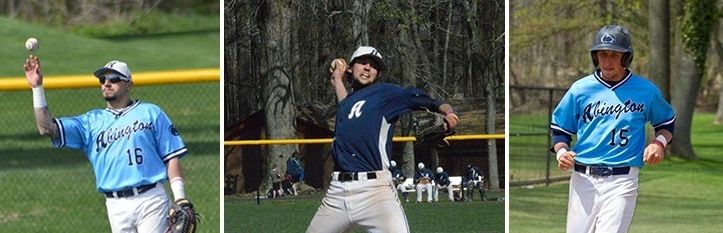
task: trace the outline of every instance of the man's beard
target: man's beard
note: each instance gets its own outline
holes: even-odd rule
[[[108,96],[104,97],[105,100],[111,102],[109,101],[113,101],[117,99],[117,97],[113,95],[114,96]]]

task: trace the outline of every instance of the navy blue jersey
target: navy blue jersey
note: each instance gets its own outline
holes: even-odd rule
[[[481,177],[484,177],[484,175],[478,167],[472,167],[467,170],[466,179],[469,180],[478,180],[480,176]]]
[[[387,170],[389,166],[389,158],[392,152],[392,140],[394,133],[395,124],[401,114],[409,111],[425,109],[436,111],[440,103],[430,98],[427,94],[416,88],[403,88],[399,86],[385,83],[376,83],[351,93],[337,105],[335,135],[332,147],[335,166],[333,170],[347,172],[359,172]]]
[[[402,180],[406,179],[406,178],[399,167],[390,167],[390,171],[392,175],[392,178],[398,180]]]
[[[448,185],[450,182],[448,173],[443,171],[443,172],[435,174],[434,179],[437,184],[444,185]]]
[[[427,169],[428,168],[424,168],[416,171],[414,178],[415,182],[418,182],[419,179],[423,177],[424,177],[430,180],[434,180],[434,176],[431,170]]]

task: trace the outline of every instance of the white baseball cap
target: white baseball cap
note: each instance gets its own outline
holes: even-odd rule
[[[122,76],[124,76],[120,79],[126,78],[123,80],[128,81],[132,81],[131,72],[126,63],[115,60],[111,60],[113,61],[108,62],[105,66],[98,69],[94,72],[94,75],[98,78],[99,78],[105,73],[109,71],[120,74]]]
[[[423,169],[425,166],[421,161],[419,164],[418,162],[418,167],[419,169]]]
[[[436,170],[438,174],[439,173],[443,172],[443,168],[442,167],[438,167]]]
[[[360,46],[352,55],[349,60],[349,64],[350,66],[354,64],[354,60],[357,58],[365,56],[369,56],[370,57],[376,61],[380,67],[379,66],[379,71],[381,71],[385,70],[385,65],[383,61],[383,58],[379,51],[373,47],[367,46]]]

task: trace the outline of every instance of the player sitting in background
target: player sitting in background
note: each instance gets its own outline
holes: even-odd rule
[[[433,180],[434,176],[432,172],[427,167],[426,169],[424,164],[420,162],[418,165],[418,169],[414,176],[414,180],[416,187],[417,203],[421,203],[424,190],[427,194],[427,202],[431,204],[433,197],[433,190],[434,184]]]
[[[170,185],[177,204],[193,207],[185,197],[180,158],[186,154],[187,150],[178,132],[168,117],[158,106],[138,100],[131,100],[129,94],[133,86],[131,72],[126,63],[113,60],[94,72],[100,83],[100,88],[106,103],[106,109],[96,109],[75,117],[53,118],[48,109],[42,85],[43,81],[39,59],[31,55],[25,62],[24,67],[26,78],[33,91],[33,102],[36,124],[40,134],[51,138],[54,147],[78,149],[84,152],[91,163],[95,174],[97,191],[106,197],[107,216],[113,232],[160,232],[165,229],[170,206],[169,199],[162,185],[170,180]]]
[[[434,191],[434,200],[435,202],[439,200],[438,197],[438,193],[440,189],[445,189],[448,193],[448,197],[450,201],[454,201],[452,187],[451,187],[448,173],[444,171],[442,167],[438,167],[436,170],[436,174],[434,175],[435,187],[433,191]]]
[[[467,169],[466,182],[465,182],[467,189],[467,201],[473,201],[474,189],[478,189],[481,197],[481,201],[486,201],[484,186],[484,175],[478,167],[474,167],[470,164],[468,164]]]
[[[404,191],[414,188],[412,187],[405,187],[404,182],[406,178],[400,168],[399,168],[394,160],[390,160],[390,171],[392,174],[392,178],[394,182],[395,187],[401,192],[405,200],[405,202],[409,202],[408,197],[408,192]]]

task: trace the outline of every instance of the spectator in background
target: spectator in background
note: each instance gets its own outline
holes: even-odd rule
[[[486,200],[485,196],[484,185],[484,175],[478,167],[473,167],[472,164],[467,164],[467,171],[464,184],[465,182],[467,189],[467,200],[472,201],[473,199],[474,189],[478,189],[481,197],[481,201]]]
[[[286,162],[287,167],[286,176],[287,179],[291,184],[292,191],[294,195],[298,195],[298,186],[304,182],[304,170],[300,160],[300,156],[298,152],[294,152],[292,155]]]
[[[269,192],[269,198],[274,198],[283,197],[284,195],[283,189],[281,184],[282,182],[282,177],[280,173],[278,171],[277,165],[274,164],[274,165],[270,174],[272,183],[272,188]]]
[[[420,203],[422,200],[423,191],[426,190],[427,192],[427,202],[430,203],[432,202],[433,192],[432,194],[434,185],[433,180],[434,177],[432,172],[426,168],[424,164],[420,162],[418,165],[418,169],[416,173],[415,172],[414,182],[416,186],[417,203]]]
[[[448,193],[448,197],[450,201],[454,201],[452,189],[450,182],[448,173],[444,171],[442,167],[438,167],[436,170],[436,174],[434,176],[435,186],[433,190],[434,193],[433,198],[434,196],[434,201],[437,202],[438,200],[438,195],[439,189],[446,189]]]

